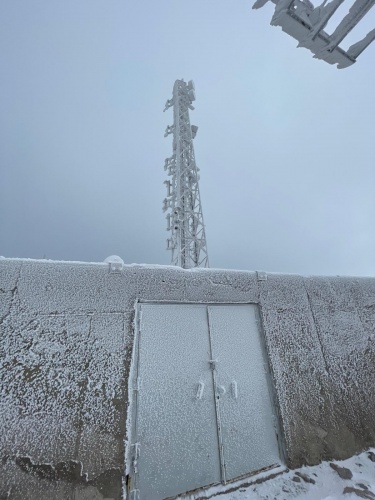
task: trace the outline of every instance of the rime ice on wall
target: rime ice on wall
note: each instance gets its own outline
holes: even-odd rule
[[[374,316],[367,324],[367,332],[359,318],[369,310],[375,310],[375,280],[359,278],[309,278],[275,275],[262,284],[263,289],[260,294],[260,301],[263,305],[264,325],[284,428],[288,460],[290,466],[297,466],[302,463],[314,464],[323,459],[335,458],[342,459],[375,442],[375,344],[371,341],[375,332]]]
[[[345,458],[375,442],[375,278],[307,278],[287,275],[269,275],[266,281],[258,281],[256,273],[207,269],[185,271],[174,267],[126,265],[120,273],[109,273],[109,265],[10,259],[0,259],[0,416],[0,446],[3,466],[0,470],[0,496],[10,494],[9,499],[48,499],[119,498],[124,467],[124,443],[127,402],[127,380],[132,343],[134,305],[139,300],[215,303],[259,302],[262,314],[264,336],[273,375],[277,407],[281,420],[287,461],[290,466],[316,463],[325,458]]]
[[[335,399],[335,414],[341,433],[342,439],[353,444],[362,438],[362,448],[375,439],[375,408],[374,404],[375,390],[375,282],[371,279],[345,279],[336,278],[319,280],[313,278],[306,280],[306,287],[311,304],[317,331],[321,341],[325,366]],[[340,450],[346,459],[346,450]],[[362,436],[357,432],[362,429]],[[331,438],[327,435],[326,440]]]
[[[55,488],[54,479],[61,478],[61,494],[64,499],[66,484],[75,483],[78,491],[84,487],[96,488],[108,497],[120,493],[123,456],[124,415],[126,388],[124,384],[125,371],[124,354],[126,350],[124,330],[130,321],[129,315],[122,311],[109,310],[98,289],[100,282],[93,286],[95,280],[92,270],[100,270],[100,266],[57,265],[18,261],[0,262],[3,272],[1,278],[2,297],[1,346],[1,446],[5,472],[9,470],[9,476],[16,474],[15,480],[6,476],[0,480],[0,496],[10,489],[15,498],[25,498],[23,482],[35,481],[35,476],[41,476],[48,485],[42,488],[35,484],[35,498],[40,498],[45,488]],[[115,486],[107,488],[108,477]]]

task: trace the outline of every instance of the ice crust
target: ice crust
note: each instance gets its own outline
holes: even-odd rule
[[[374,0],[355,0],[348,12],[331,35],[324,31],[329,19],[333,16],[337,9],[342,4],[343,0],[324,1],[321,5],[314,6],[309,0],[271,0],[275,5],[275,10],[270,25],[280,26],[282,30],[299,41],[298,47],[304,47],[313,52],[315,58],[321,59],[330,64],[336,64],[339,69],[345,68],[356,62],[356,58],[369,46],[375,38],[375,30],[371,30],[363,39],[355,43],[346,51],[340,48],[339,44],[347,35],[362,19],[374,4]],[[269,0],[256,0],[253,6],[254,10],[263,7]]]
[[[12,476],[17,468],[12,460],[16,456],[29,456],[34,463],[55,463],[70,460],[82,462],[84,472],[92,479],[110,470],[124,471],[124,442],[128,400],[127,381],[133,343],[135,304],[139,301],[152,301],[206,303],[259,303],[266,348],[269,358],[277,411],[280,419],[286,463],[291,467],[317,463],[328,457],[343,459],[375,443],[375,279],[350,277],[305,277],[294,275],[268,274],[266,280],[259,281],[256,272],[207,269],[184,270],[169,266],[125,265],[120,273],[109,273],[109,263],[87,263],[1,258],[0,263],[0,427],[0,449],[5,465],[0,473],[0,485],[19,489],[29,476],[22,472],[15,487]],[[44,490],[50,486],[42,480]]]

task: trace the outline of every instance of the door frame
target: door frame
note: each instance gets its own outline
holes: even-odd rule
[[[259,301],[241,302],[219,302],[215,301],[211,302],[155,300],[136,299],[134,306],[134,317],[132,333],[133,334],[131,352],[130,365],[128,375],[128,400],[126,424],[125,445],[125,468],[124,489],[126,492],[126,498],[133,500],[139,500],[139,492],[136,475],[134,471],[134,461],[137,462],[138,452],[137,447],[132,442],[137,434],[137,421],[139,380],[138,376],[139,360],[139,336],[141,316],[140,306],[143,304],[158,305],[182,305],[223,306],[248,305],[256,305],[256,321],[259,328],[261,348],[264,360],[266,378],[271,405],[275,418],[274,425],[280,460],[280,465],[285,465],[286,461],[286,449],[279,403],[275,383],[275,378],[270,361],[269,351],[265,332],[262,307]],[[249,473],[231,480],[225,481],[224,484],[239,481],[240,479],[252,476],[261,471],[250,471]],[[205,485],[201,488],[206,488],[213,485]],[[179,494],[182,495],[190,493],[188,492]],[[261,470],[266,470],[270,468],[267,467]],[[131,491],[136,492],[131,495]]]

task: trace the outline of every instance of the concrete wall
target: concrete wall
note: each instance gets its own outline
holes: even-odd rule
[[[2,459],[0,474],[0,497],[14,500],[35,499],[120,499],[124,466],[124,442],[127,407],[127,378],[132,348],[134,309],[137,300],[196,302],[256,302],[260,304],[264,332],[281,425],[286,462],[291,467],[317,463],[323,459],[347,457],[375,443],[375,278],[330,278],[272,274],[262,281],[256,273],[218,270],[185,270],[161,266],[125,266],[120,273],[109,273],[109,265],[10,259],[0,259],[0,427],[0,455]]]

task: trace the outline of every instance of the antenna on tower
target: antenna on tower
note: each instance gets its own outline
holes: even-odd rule
[[[196,267],[209,267],[204,223],[200,198],[198,169],[196,165],[193,143],[198,127],[190,124],[189,109],[194,110],[192,104],[195,99],[195,88],[192,79],[187,83],[182,80],[176,80],[173,89],[173,98],[167,101],[164,111],[173,106],[174,116],[174,124],[166,127],[165,136],[173,134],[173,155],[166,159],[164,168],[172,179],[166,181],[167,195],[163,203],[163,211],[167,213],[167,230],[171,231],[171,237],[167,239],[167,250],[171,250],[172,256],[171,263],[186,269]]]

